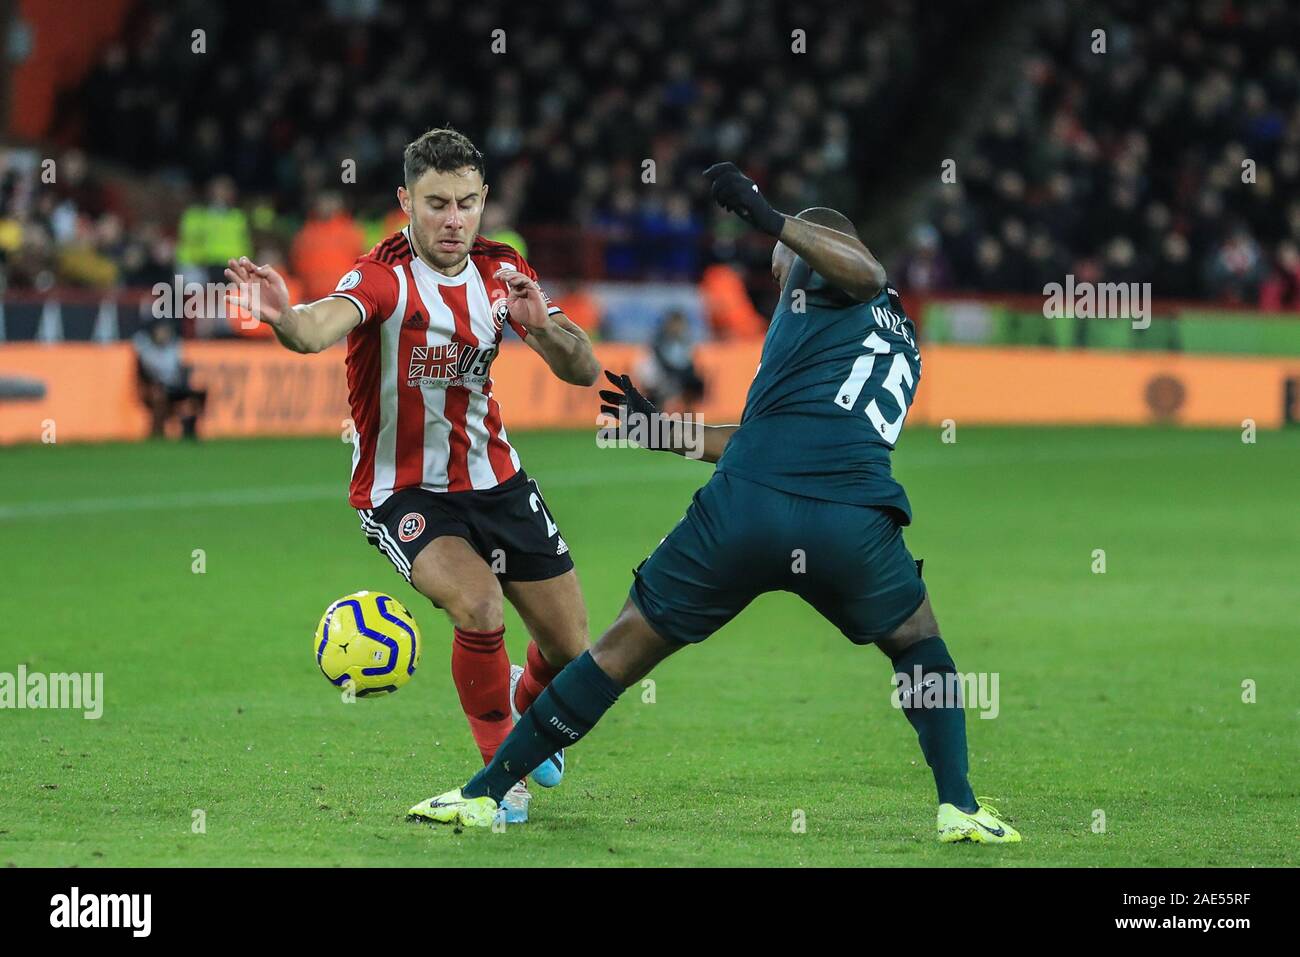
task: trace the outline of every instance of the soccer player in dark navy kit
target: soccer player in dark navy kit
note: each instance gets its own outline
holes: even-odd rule
[[[800,596],[856,644],[876,644],[895,669],[896,701],[915,730],[939,791],[938,840],[1014,843],[1021,835],[975,798],[969,784],[965,726],[955,666],[942,640],[920,572],[903,541],[902,527],[911,522],[911,504],[891,473],[890,458],[922,374],[911,321],[881,268],[843,214],[820,206],[790,217],[774,210],[749,178],[728,162],[706,170],[715,202],[777,239],[771,270],[782,290],[739,425],[707,426],[678,422],[665,439],[659,427],[638,430],[661,439],[651,447],[679,453],[694,448],[717,466],[712,479],[698,491],[684,517],[637,570],[628,600],[618,618],[589,651],[570,663],[534,702],[486,768],[461,787],[412,807],[410,816],[447,823],[490,826],[504,794],[549,755],[580,740],[622,693],[671,653],[708,638],[763,592],[785,590]],[[626,377],[606,373],[617,391],[603,391],[603,413],[616,417],[625,433],[637,434],[636,420],[656,425],[657,410]]]

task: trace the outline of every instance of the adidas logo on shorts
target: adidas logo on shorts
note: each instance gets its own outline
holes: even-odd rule
[[[556,552],[557,556],[565,554],[570,550],[567,544],[562,537],[558,537],[557,551]]]

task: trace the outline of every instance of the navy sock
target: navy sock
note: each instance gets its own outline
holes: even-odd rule
[[[519,722],[498,749],[492,761],[461,789],[465,797],[490,796],[499,803],[510,788],[558,750],[573,745],[589,732],[624,690],[598,666],[588,651],[567,665],[523,714]]]
[[[942,639],[938,636],[932,636],[912,645],[893,661],[895,675],[902,674],[908,679],[900,687],[903,713],[916,731],[923,754],[934,776],[940,803],[950,803],[965,811],[974,812],[977,804],[968,781],[969,772],[964,712],[959,694],[942,694],[937,705],[933,699],[934,692],[930,687],[935,680],[947,691],[950,677],[956,675],[955,665]],[[922,678],[919,684],[915,680],[917,667]]]

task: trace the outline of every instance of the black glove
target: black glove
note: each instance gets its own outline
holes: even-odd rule
[[[703,173],[711,181],[711,196],[720,206],[737,215],[756,228],[775,237],[779,237],[784,225],[785,217],[773,208],[762,195],[754,181],[742,173],[732,162],[716,163]]]
[[[644,438],[649,442],[644,447],[660,451],[664,447],[659,443],[658,408],[640,393],[632,383],[628,375],[617,375],[605,369],[605,377],[620,391],[602,390],[598,394],[602,402],[600,413],[618,420],[618,439],[628,439],[629,421],[633,415],[640,417],[640,425],[633,423],[632,428],[638,438]]]

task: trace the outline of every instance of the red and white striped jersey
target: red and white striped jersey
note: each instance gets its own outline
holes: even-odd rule
[[[468,266],[455,276],[445,276],[418,259],[405,228],[372,248],[340,281],[333,295],[347,299],[361,311],[363,321],[348,334],[346,363],[351,413],[355,428],[349,504],[360,509],[378,508],[396,490],[415,486],[436,492],[490,489],[512,477],[520,468],[518,456],[510,445],[492,389],[490,372],[507,320],[523,338],[527,331],[510,320],[506,306],[507,287],[493,275],[503,267],[515,268],[536,281],[536,273],[510,245],[477,238],[471,247]],[[560,311],[547,300],[548,314]]]

